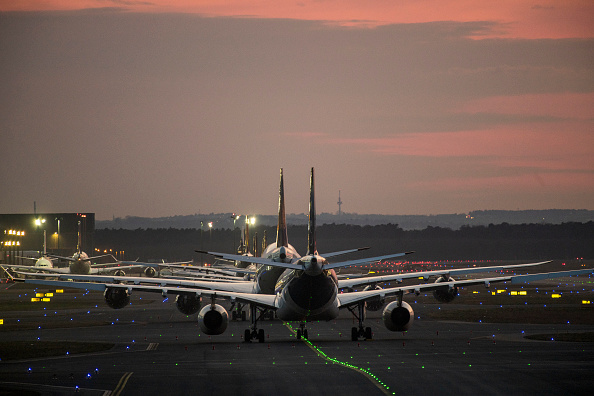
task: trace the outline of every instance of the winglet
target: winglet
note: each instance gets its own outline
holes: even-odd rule
[[[315,233],[316,223],[315,198],[314,175],[314,167],[311,168],[310,187],[309,215],[308,218],[308,246],[307,255],[317,254],[316,243],[316,237]]]
[[[276,243],[277,247],[285,246],[286,248],[288,245],[288,240],[286,219],[285,210],[284,191],[283,174],[283,170],[281,167],[280,172],[279,202],[278,220]]]

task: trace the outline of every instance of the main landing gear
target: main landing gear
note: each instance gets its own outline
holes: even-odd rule
[[[300,326],[298,330],[297,328],[296,335],[296,337],[298,340],[302,338],[304,339],[308,339],[308,331],[305,327],[306,323],[304,322],[300,322]]]
[[[250,328],[244,331],[244,342],[250,343],[252,339],[257,339],[259,343],[264,343],[265,337],[264,329],[257,329],[257,321],[263,318],[266,314],[267,310],[259,308],[256,305],[250,304],[250,309],[252,324]]]
[[[231,310],[232,320],[238,320],[245,321],[246,319],[246,313],[243,309],[243,308],[245,304],[243,304],[236,302],[238,303],[233,303],[233,304],[230,310]]]
[[[363,322],[365,318],[365,302],[358,302],[358,313],[355,313],[354,309],[351,307],[348,308],[351,313],[358,319],[358,327],[352,327],[351,336],[351,341],[358,341],[360,337],[370,341],[373,337],[371,327],[364,327]]]

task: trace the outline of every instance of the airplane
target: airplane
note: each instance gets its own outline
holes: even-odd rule
[[[593,269],[519,275],[512,275],[460,280],[453,280],[450,275],[486,271],[536,266],[545,262],[469,269],[428,271],[415,274],[400,274],[402,278],[422,276],[428,278],[438,276],[437,282],[368,290],[339,293],[339,283],[334,270],[338,268],[361,265],[385,259],[403,256],[409,252],[331,263],[326,260],[343,252],[338,252],[320,256],[316,247],[315,220],[314,171],[312,167],[310,183],[310,201],[308,231],[308,250],[306,255],[295,260],[287,260],[288,243],[282,232],[277,237],[278,262],[265,257],[248,258],[251,263],[260,264],[258,276],[262,268],[274,270],[283,269],[272,294],[262,293],[263,288],[257,283],[265,277],[257,277],[255,282],[239,282],[234,285],[234,289],[218,290],[220,283],[215,286],[213,282],[178,280],[164,278],[158,279],[73,275],[59,277],[63,280],[26,279],[21,281],[28,283],[103,291],[106,302],[111,308],[120,309],[129,304],[131,293],[135,291],[177,295],[177,308],[185,314],[198,313],[199,328],[207,335],[221,335],[227,328],[229,317],[227,310],[217,303],[217,299],[250,304],[251,326],[244,332],[244,341],[249,343],[253,339],[264,342],[264,329],[258,329],[258,322],[267,310],[275,311],[278,318],[283,321],[299,321],[298,338],[309,338],[305,325],[307,321],[336,319],[341,309],[347,309],[358,319],[358,326],[352,327],[351,338],[354,342],[360,338],[372,339],[373,335],[370,327],[365,327],[364,321],[367,302],[394,296],[396,300],[386,305],[382,313],[382,321],[389,331],[407,331],[413,323],[414,312],[411,306],[403,300],[404,295],[429,291],[437,291],[439,295],[449,295],[450,302],[461,287],[480,285],[489,286],[494,283],[503,282],[519,283],[551,278],[590,274],[594,273]],[[205,252],[216,257],[235,260],[242,256],[211,252]],[[203,298],[207,303],[201,308]]]
[[[124,269],[137,268],[141,266],[137,265],[127,265],[123,266],[111,254],[107,254],[89,257],[86,252],[81,250],[81,232],[80,230],[81,224],[79,220],[78,226],[79,228],[77,250],[71,257],[62,256],[46,253],[45,242],[44,243],[44,253],[42,257],[37,260],[34,266],[12,265],[3,265],[12,270],[16,270],[15,273],[22,275],[33,275],[33,273],[29,274],[28,272],[33,271],[54,274],[76,274],[83,275],[108,273],[112,272],[119,276],[125,276]],[[68,267],[62,268],[53,267],[52,259],[61,259],[69,262]],[[111,256],[114,262],[99,264],[92,264],[92,260]],[[28,271],[27,273],[21,271]]]

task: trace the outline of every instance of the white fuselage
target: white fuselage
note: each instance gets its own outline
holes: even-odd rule
[[[262,294],[274,294],[277,282],[285,270],[285,268],[265,265],[260,265],[257,271],[256,280],[256,292]],[[289,244],[286,246],[277,247],[276,244],[270,244],[265,250],[261,256],[277,262],[282,262],[289,263],[297,261],[301,257],[297,252],[294,247]]]
[[[76,261],[70,261],[69,268],[71,274],[86,275],[91,274],[91,264],[90,260],[88,256],[85,252],[77,252],[71,257]]]
[[[297,321],[330,320],[336,318],[339,313],[337,294],[338,294],[337,281],[334,271],[325,271],[318,275],[311,276],[302,271],[294,270],[287,270],[283,275],[277,284],[276,289],[278,297],[278,308],[276,312],[278,319],[285,321]]]

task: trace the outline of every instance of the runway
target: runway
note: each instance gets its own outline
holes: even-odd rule
[[[339,393],[374,395],[485,394],[586,395],[594,386],[594,344],[589,342],[532,341],[524,338],[525,334],[552,334],[564,332],[593,332],[594,326],[571,324],[507,324],[473,323],[430,319],[429,314],[443,307],[428,297],[411,304],[415,310],[415,322],[406,334],[387,331],[379,318],[381,312],[370,313],[366,322],[374,331],[374,340],[354,342],[349,339],[353,321],[348,310],[335,321],[308,324],[310,342],[296,340],[289,326],[277,321],[261,322],[266,334],[266,343],[243,343],[242,335],[249,322],[231,322],[225,334],[210,337],[200,333],[194,315],[189,317],[179,313],[171,301],[162,302],[159,296],[140,294],[133,296],[131,305],[121,310],[113,310],[104,305],[101,294],[76,291],[54,297],[44,310],[11,310],[3,313],[4,324],[0,328],[3,342],[20,340],[41,343],[46,341],[105,342],[115,344],[111,349],[93,354],[69,355],[0,362],[0,394],[42,394],[57,395],[74,393],[92,395],[151,395],[155,394],[246,395],[293,395]],[[0,302],[19,300],[25,308],[30,290],[5,289],[2,284]],[[76,300],[77,308],[51,310],[51,304]],[[464,308],[470,306],[453,304],[447,307]]]

